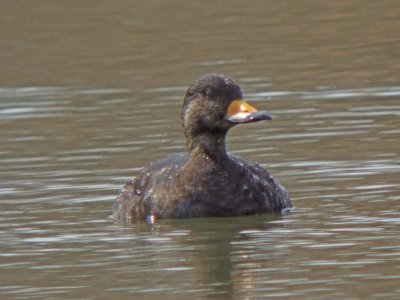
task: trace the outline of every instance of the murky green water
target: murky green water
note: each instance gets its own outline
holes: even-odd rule
[[[400,4],[396,1],[259,1],[203,2],[151,1],[143,3],[85,1],[6,2],[0,5],[0,292],[1,299],[263,299],[396,299],[400,297],[400,146],[400,66],[399,55]],[[274,121],[237,127],[229,133],[228,146],[231,152],[261,164],[270,170],[290,192],[296,211],[281,218],[266,216],[185,220],[163,220],[155,224],[116,225],[109,217],[113,201],[125,181],[147,163],[171,153],[184,150],[184,141],[180,126],[180,107],[186,87],[198,75],[211,72],[225,73],[237,79],[250,102],[272,114]]]

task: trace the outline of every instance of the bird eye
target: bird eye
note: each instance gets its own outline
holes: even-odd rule
[[[206,88],[203,92],[203,94],[202,92],[203,97],[211,97],[212,91],[212,89],[210,88]]]

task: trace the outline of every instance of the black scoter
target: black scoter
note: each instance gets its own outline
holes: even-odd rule
[[[290,198],[284,188],[272,177],[270,173],[258,164],[246,161],[226,152],[225,140],[228,130],[234,126],[239,124],[270,120],[271,116],[265,112],[259,111],[244,101],[241,90],[234,80],[224,75],[214,74],[208,74],[200,77],[192,83],[185,94],[182,112],[182,126],[186,138],[188,153],[177,153],[155,162],[142,169],[138,175],[126,183],[114,204],[113,215],[118,221],[133,222],[139,220],[154,220],[162,218],[184,218],[226,216],[235,216],[268,213],[281,213],[284,209],[292,207]]]

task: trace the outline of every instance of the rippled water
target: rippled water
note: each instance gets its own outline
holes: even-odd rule
[[[126,299],[186,299],[190,298],[241,299],[281,298],[286,299],[395,299],[400,297],[400,155],[399,151],[400,115],[400,91],[397,29],[399,22],[397,1],[364,2],[361,8],[356,1],[316,4],[272,2],[235,2],[229,6],[213,2],[177,4],[165,7],[155,1],[139,5],[121,1],[119,5],[60,4],[44,1],[33,24],[29,5],[7,4],[2,11],[0,30],[7,44],[1,46],[0,95],[0,299]],[[284,217],[262,216],[184,220],[162,220],[154,224],[143,223],[126,226],[115,224],[109,217],[113,201],[124,182],[145,164],[173,152],[185,150],[180,125],[180,107],[186,87],[196,76],[206,72],[225,72],[237,78],[250,102],[272,114],[273,121],[235,127],[229,134],[228,147],[233,153],[258,162],[271,171],[289,191],[297,209]]]

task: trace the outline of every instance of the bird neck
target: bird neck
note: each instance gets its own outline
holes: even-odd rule
[[[192,135],[188,138],[187,143],[188,150],[192,156],[200,156],[209,158],[213,160],[222,159],[227,157],[226,147],[225,142],[226,132],[219,131],[217,132],[205,132],[200,134]]]

